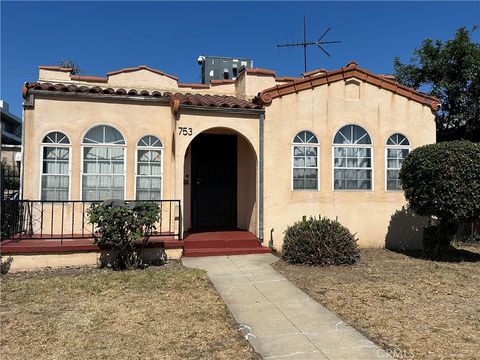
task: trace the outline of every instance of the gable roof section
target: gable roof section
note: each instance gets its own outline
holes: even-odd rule
[[[170,78],[174,80],[178,80],[178,77],[173,76],[166,73],[162,71],[154,69],[144,65],[140,65],[140,66],[129,68],[125,68],[107,73],[107,76],[118,75],[116,74],[132,72],[142,70],[147,70],[157,74],[165,76]]]
[[[350,62],[347,66],[336,70],[317,75],[297,79],[291,82],[266,89],[259,93],[252,101],[259,105],[270,105],[273,99],[294,93],[314,88],[318,86],[348,79],[355,78],[387,90],[404,97],[430,107],[434,111],[438,111],[441,105],[440,101],[436,98],[413,89],[402,85],[397,82],[392,80],[387,77],[375,74],[365,69],[358,67],[357,62]]]

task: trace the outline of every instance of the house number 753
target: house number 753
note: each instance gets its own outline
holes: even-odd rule
[[[179,135],[187,136],[191,136],[193,132],[192,133],[192,128],[190,127],[179,127]]]

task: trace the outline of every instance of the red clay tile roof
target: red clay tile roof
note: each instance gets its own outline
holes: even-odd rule
[[[89,87],[87,86],[79,86],[72,84],[55,84],[49,83],[36,82],[25,84],[21,92],[26,99],[28,93],[36,90],[45,91],[69,93],[77,93],[122,96],[138,96],[154,98],[162,98],[166,101],[170,101],[173,98],[177,100],[180,105],[188,105],[206,107],[239,108],[240,109],[261,109],[263,106],[232,96],[228,96],[201,94],[188,94],[177,93],[173,94],[169,92],[162,93],[158,91],[153,91],[134,89],[122,89],[102,88],[98,86]]]
[[[298,79],[299,78],[293,77],[277,77],[276,76],[275,81],[280,82],[285,82],[294,81]]]
[[[115,71],[109,72],[108,71],[107,76],[115,75],[120,73],[127,72],[131,72],[140,70],[145,69],[143,70],[148,70],[157,74],[165,76],[170,78],[174,80],[178,80],[178,77],[173,76],[166,73],[162,71],[155,69],[149,67],[144,65],[140,65],[140,66],[130,68],[126,68]]]
[[[358,67],[357,63],[351,62],[345,67],[332,71],[327,71],[326,73],[304,78],[300,78],[292,82],[272,87],[261,92],[252,101],[259,105],[270,105],[273,99],[294,93],[314,88],[322,85],[344,80],[351,78],[357,78],[368,83],[393,92],[394,93],[430,107],[434,111],[438,111],[441,105],[440,101],[436,98],[400,84],[388,78],[372,73],[365,69]]]
[[[261,109],[261,106],[245,100],[243,100],[233,96],[211,95],[207,94],[196,94],[186,93],[188,94],[177,93],[173,94],[169,93],[164,93],[164,96],[172,96],[176,99],[178,99],[181,105],[190,105],[194,106],[215,107],[234,108],[249,109]]]
[[[317,68],[319,69],[310,70],[312,71],[305,72],[302,74],[304,78],[305,77],[311,76],[317,74],[321,72],[326,73],[327,71],[326,69],[322,68]]]

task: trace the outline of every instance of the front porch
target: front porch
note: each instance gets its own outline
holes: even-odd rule
[[[71,266],[95,266],[105,253],[95,243],[96,229],[88,220],[88,209],[96,202],[76,201],[39,201],[22,200],[18,201],[3,201],[1,219],[2,238],[0,248],[2,256],[14,256],[13,268],[17,270],[27,270],[48,267]],[[181,204],[179,200],[162,200],[157,202],[161,210],[161,218],[151,233],[145,252],[148,256],[158,254],[158,250],[163,250],[168,258],[179,258],[183,255],[188,257],[261,253],[270,252],[270,249],[263,247],[256,235],[248,231],[243,230],[184,233],[183,228]]]

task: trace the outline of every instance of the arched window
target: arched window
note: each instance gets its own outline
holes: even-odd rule
[[[389,137],[386,143],[386,190],[401,190],[400,182],[399,178],[399,174],[402,164],[404,160],[410,152],[410,144],[407,138],[403,135],[396,133]]]
[[[163,174],[162,167],[162,152],[163,146],[161,141],[157,137],[148,135],[143,137],[137,144],[137,158],[136,181],[136,200],[161,200],[162,188],[162,178]]]
[[[109,126],[103,125],[98,125],[88,131],[83,140],[82,197],[82,199],[92,201],[110,199],[124,199],[125,165],[125,141],[121,133],[117,130]]]
[[[334,190],[372,190],[372,149],[370,136],[362,127],[355,125],[348,125],[343,127],[335,134],[333,147],[334,149]]]
[[[66,135],[60,132],[49,132],[44,138],[42,142],[42,152],[41,191],[41,200],[53,201],[60,200],[68,200],[69,196],[70,170],[70,142]]]
[[[292,174],[293,190],[317,190],[319,183],[319,161],[318,163],[319,143],[317,138],[311,131],[302,131],[294,137],[292,148],[293,164]]]

